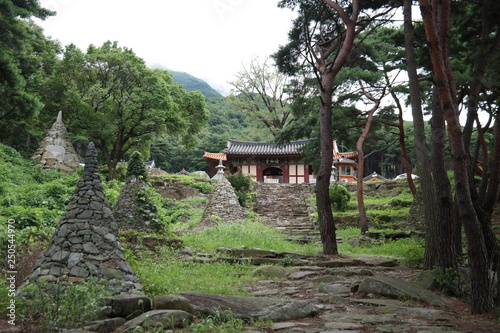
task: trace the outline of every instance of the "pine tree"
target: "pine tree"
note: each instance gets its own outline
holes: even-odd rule
[[[127,172],[127,178],[134,176],[142,179],[145,180],[147,179],[147,173],[145,165],[143,160],[142,160],[140,152],[136,151],[131,155],[131,157],[128,163]]]

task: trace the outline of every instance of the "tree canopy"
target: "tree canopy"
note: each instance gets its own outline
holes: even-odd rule
[[[131,148],[149,144],[153,135],[167,134],[179,136],[185,144],[190,145],[194,143],[193,135],[202,130],[208,118],[204,97],[198,92],[185,92],[180,84],[174,83],[171,74],[164,70],[147,68],[142,59],[136,56],[131,49],[119,47],[117,43],[107,42],[99,47],[91,45],[85,54],[73,45],[66,47],[62,61],[57,65],[52,82],[53,95],[49,99],[52,110],[62,110],[69,125],[76,133],[95,143],[107,164],[112,178],[117,164]]]
[[[54,14],[40,6],[39,1],[18,0],[20,1],[0,0],[0,61],[0,111],[0,139],[6,139],[11,136],[20,123],[30,120],[42,110],[43,104],[40,97],[42,93],[42,83],[51,69],[55,61],[55,56],[58,51],[58,44],[45,37],[39,27],[33,24],[30,18],[34,17],[42,19]]]

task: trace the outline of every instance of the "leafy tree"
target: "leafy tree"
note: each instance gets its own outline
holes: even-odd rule
[[[271,67],[268,63],[269,59],[264,60],[261,64],[258,58],[254,58],[249,62],[251,63],[236,75],[236,80],[229,83],[234,87],[233,92],[234,95],[230,97],[230,101],[233,108],[242,112],[248,116],[248,119],[257,119],[263,123],[275,137],[287,124],[293,122],[292,114],[289,105],[288,95],[285,90],[287,82],[287,77]]]
[[[131,49],[121,48],[116,43],[106,42],[100,47],[90,46],[85,54],[73,45],[67,46],[62,61],[58,64],[53,80],[52,89],[55,93],[51,97],[51,109],[63,110],[73,131],[94,142],[99,149],[109,169],[109,178],[114,179],[116,166],[130,149],[149,143],[153,135],[163,134],[178,135],[186,146],[193,146],[195,142],[194,135],[202,130],[208,118],[204,97],[198,92],[187,92],[178,84],[173,82],[172,76],[165,70],[151,70],[146,67],[143,60],[135,55]]]
[[[11,137],[14,130],[18,128],[19,123],[25,122],[37,114],[44,107],[40,99],[40,93],[41,84],[55,59],[57,44],[49,40],[42,34],[41,29],[30,21],[31,16],[43,19],[54,14],[40,6],[39,1],[18,0],[20,1],[0,0],[0,28],[2,32],[0,36],[0,96],[0,139],[4,140]]]

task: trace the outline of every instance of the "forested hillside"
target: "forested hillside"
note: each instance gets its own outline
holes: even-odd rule
[[[170,70],[169,72],[173,75],[174,81],[180,83],[186,91],[199,91],[207,98],[218,97],[222,97],[222,95],[214,89],[206,82],[187,73]]]

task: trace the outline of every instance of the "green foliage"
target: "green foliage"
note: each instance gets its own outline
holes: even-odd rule
[[[204,318],[200,321],[192,324],[188,327],[189,331],[194,333],[199,332],[228,333],[239,333],[244,331],[244,321],[241,319],[234,317],[234,316],[231,310],[223,310],[219,308],[213,310],[213,314]]]
[[[208,198],[202,197],[193,197],[180,200],[165,200],[166,204],[165,209],[165,219],[172,229],[179,231],[195,227],[201,220],[204,210],[205,205],[208,203]]]
[[[242,207],[247,207],[251,204],[253,196],[252,192],[253,184],[253,176],[249,175],[243,175],[240,171],[239,173],[226,176],[227,180],[230,182],[234,189],[239,202]]]
[[[123,187],[124,183],[116,179],[115,180],[104,182],[103,183],[102,182],[105,195],[109,202],[111,206],[113,206],[119,197],[122,186]]]
[[[183,185],[193,187],[197,189],[204,194],[208,194],[212,193],[214,188],[212,184],[211,184],[209,180],[191,176],[189,175],[168,175],[164,176],[160,176],[160,178],[164,178],[172,181],[176,181]]]
[[[51,69],[56,56],[57,44],[43,35],[43,31],[29,19],[36,17],[43,19],[55,13],[41,7],[39,1],[2,1],[0,5],[2,33],[0,37],[0,94],[2,98],[0,105],[0,139],[10,139],[15,140],[12,135],[18,127],[22,127],[22,123],[33,118],[43,107],[41,86]]]
[[[177,137],[158,137],[154,139],[151,145],[151,159],[154,159],[157,166],[168,172],[175,173],[184,169],[190,172],[202,170],[209,172],[206,163],[202,157],[205,152],[222,152],[228,140],[231,139],[253,141],[267,141],[272,139],[268,130],[261,124],[251,124],[245,120],[246,116],[242,113],[231,108],[227,98],[210,98],[205,102],[210,114],[208,121],[207,127],[197,135],[198,143],[194,148],[188,149]]]
[[[338,182],[333,182],[329,188],[329,199],[333,209],[337,211],[343,212],[347,210],[349,200],[352,198],[346,186]]]
[[[464,295],[465,291],[464,286],[466,283],[461,276],[460,272],[456,269],[450,268],[435,267],[429,271],[433,277],[439,284],[444,291],[460,297]]]
[[[104,285],[95,281],[89,280],[84,284],[56,284],[39,282],[35,284],[31,284],[22,289],[21,297],[19,297],[19,302],[18,313],[22,321],[32,325],[37,325],[31,329],[37,332],[48,332],[59,331],[65,328],[73,328],[97,319],[103,304],[102,297],[108,295]]]
[[[128,178],[134,176],[140,178],[144,180],[147,180],[148,174],[143,160],[142,160],[140,152],[136,151],[131,155],[129,162],[128,161],[127,172],[126,177]]]
[[[136,195],[135,199],[138,205],[138,212],[141,219],[150,223],[149,227],[156,231],[168,230],[168,226],[171,222],[168,218],[168,213],[164,207],[166,202],[152,187],[146,186],[141,186],[137,188],[135,193]]]
[[[7,146],[0,144],[0,220],[5,221],[11,219],[15,220],[17,242],[19,246],[40,238],[50,238],[59,219],[64,211],[66,205],[73,193],[79,177],[79,173],[69,174],[57,171],[43,171],[38,167],[34,167],[27,159],[23,159],[17,151]],[[7,228],[4,222],[0,226],[0,253],[4,253],[7,244],[6,239],[7,233],[3,231]]]

